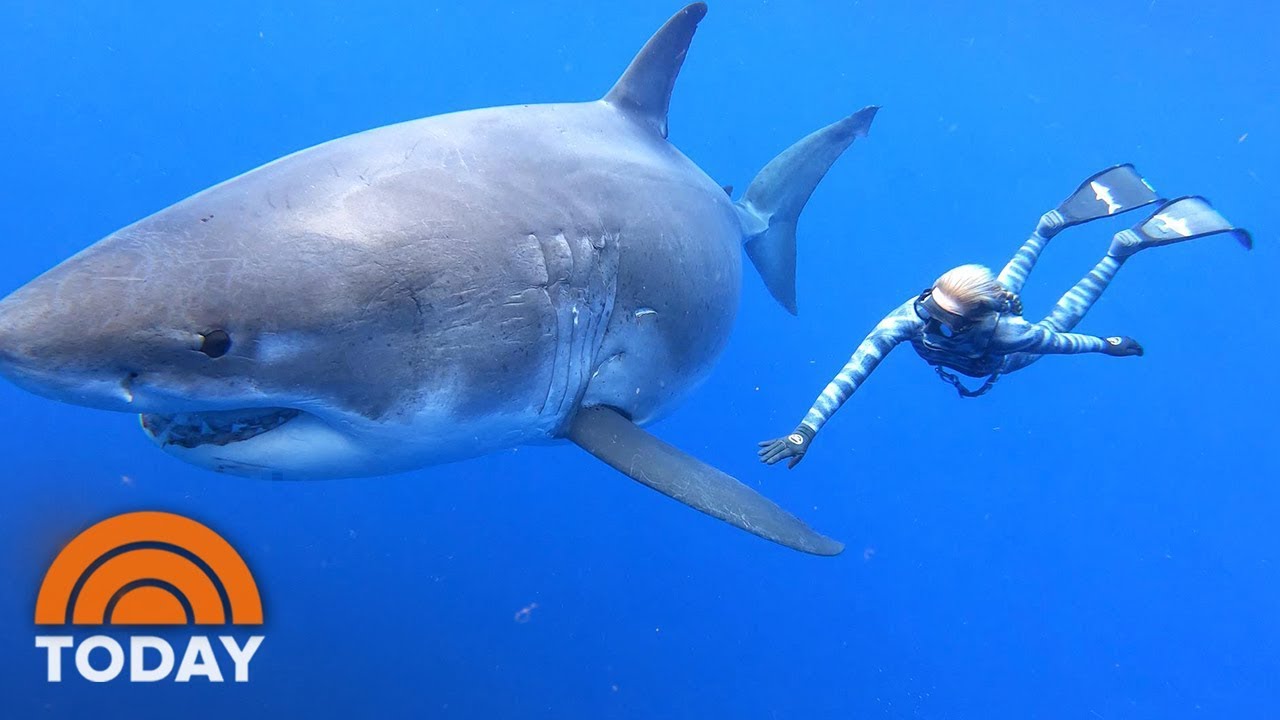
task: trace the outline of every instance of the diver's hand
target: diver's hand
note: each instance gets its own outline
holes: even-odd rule
[[[1141,356],[1145,353],[1143,347],[1135,340],[1126,336],[1114,336],[1105,338],[1107,344],[1103,351],[1107,355],[1116,357],[1133,356]]]
[[[761,462],[772,465],[786,458],[791,458],[788,464],[788,469],[794,468],[801,460],[805,454],[815,434],[809,427],[801,424],[791,434],[777,439],[762,441],[757,444],[762,448],[758,452]]]

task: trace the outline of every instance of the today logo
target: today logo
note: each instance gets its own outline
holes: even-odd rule
[[[239,553],[217,533],[199,522],[172,513],[148,511],[126,513],[103,520],[78,535],[59,553],[44,577],[36,603],[35,623],[42,626],[262,626],[263,608],[255,579]],[[216,643],[207,635],[190,635],[180,657],[171,642],[159,636],[130,634],[121,641],[119,632],[79,638],[73,635],[36,635],[35,646],[47,652],[47,682],[62,682],[65,667],[71,664],[81,677],[92,682],[108,682],[125,676],[130,682],[158,682],[170,677],[178,683],[201,677],[219,683],[226,679],[219,656],[225,656],[235,682],[249,682],[249,665],[265,637],[253,634],[242,641],[229,633],[216,636]]]

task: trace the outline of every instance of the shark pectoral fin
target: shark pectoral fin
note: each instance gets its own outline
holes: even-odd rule
[[[879,107],[870,106],[812,133],[794,144],[767,164],[754,178],[741,200],[735,204],[746,242],[746,251],[771,294],[791,314],[796,314],[796,225],[800,214],[817,185],[840,155],[859,137],[865,137]]]
[[[802,552],[826,556],[838,555],[844,548],[842,543],[817,533],[800,520],[734,478],[667,444],[640,428],[610,407],[581,408],[571,425],[567,437],[586,451],[635,480],[700,511],[761,537]]]
[[[677,77],[698,24],[706,14],[707,10],[705,3],[698,2],[687,6],[669,19],[651,38],[633,60],[624,73],[605,97],[604,101],[617,107],[648,126],[665,138],[668,133],[667,116],[670,98]]]

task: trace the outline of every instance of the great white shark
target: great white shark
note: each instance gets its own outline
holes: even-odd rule
[[[170,455],[215,471],[276,479],[372,476],[467,458],[518,445],[566,438],[634,479],[738,527],[801,551],[832,556],[843,548],[737,481],[640,429],[671,410],[708,374],[727,342],[739,303],[743,246],[777,301],[795,313],[795,227],[800,210],[837,156],[868,129],[877,108],[868,107],[808,136],[767,164],[737,201],[667,140],[668,99],[705,6],[698,2],[678,12],[651,38],[610,91],[599,101],[477,109],[376,128],[300,151],[222,183],[113,233],[0,301],[0,372],[23,388],[61,401],[140,415],[144,432]]]

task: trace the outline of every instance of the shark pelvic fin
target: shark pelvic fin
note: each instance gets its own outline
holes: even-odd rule
[[[702,512],[763,538],[802,552],[826,556],[838,555],[844,548],[842,543],[817,533],[800,520],[736,479],[669,445],[638,427],[617,411],[606,407],[590,407],[579,410],[568,431],[568,438],[588,452],[636,481]]]

